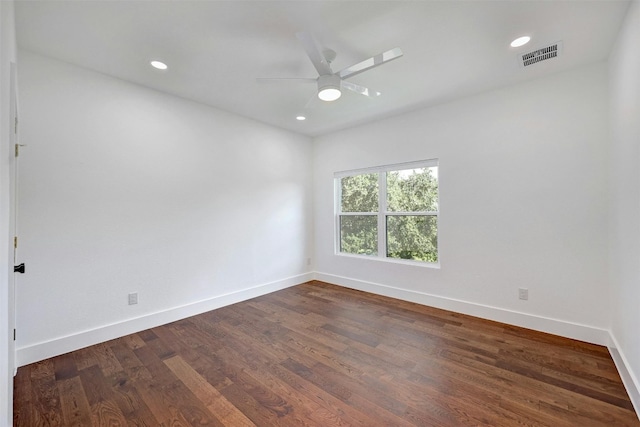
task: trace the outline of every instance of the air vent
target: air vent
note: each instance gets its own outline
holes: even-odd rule
[[[519,61],[521,66],[524,67],[530,66],[534,64],[560,56],[562,52],[562,43],[561,41],[550,45],[530,52],[519,55]]]

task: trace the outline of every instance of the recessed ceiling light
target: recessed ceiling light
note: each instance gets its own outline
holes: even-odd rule
[[[522,46],[526,44],[530,41],[531,37],[529,36],[524,36],[517,38],[510,43],[511,47],[518,47]]]
[[[296,115],[296,120],[301,121],[302,121],[306,120],[306,117],[301,115],[297,116]]]
[[[150,62],[151,66],[152,66],[157,69],[161,70],[165,70],[169,67],[164,63],[160,61],[154,60]]]

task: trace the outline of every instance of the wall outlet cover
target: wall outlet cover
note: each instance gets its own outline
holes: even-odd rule
[[[133,305],[138,304],[138,293],[136,292],[137,293],[132,293],[128,294],[128,303],[129,305]]]
[[[519,288],[519,299],[522,300],[528,300],[528,289],[526,288]]]

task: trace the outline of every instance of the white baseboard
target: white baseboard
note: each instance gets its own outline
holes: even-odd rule
[[[260,285],[247,289],[218,296],[208,299],[131,319],[97,328],[83,331],[70,335],[16,349],[16,366],[22,366],[62,354],[147,329],[155,327],[246,300],[303,283],[314,279],[314,272],[307,273]]]
[[[620,349],[619,345],[614,335],[610,333],[610,344],[608,347],[610,353],[618,371],[639,419],[640,419],[640,382],[631,369],[628,360]]]
[[[509,310],[501,308],[409,290],[330,274],[316,272],[316,280],[412,302],[495,321],[591,343],[606,346],[610,343],[609,331],[591,326]]]

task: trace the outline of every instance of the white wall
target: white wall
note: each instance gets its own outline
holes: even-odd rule
[[[609,319],[607,281],[607,224],[606,215],[608,115],[606,64],[598,64],[588,67],[385,120],[318,138],[314,141],[315,253],[319,279],[593,342],[607,343]],[[419,267],[334,255],[334,211],[332,174],[337,171],[431,158],[440,159],[440,209],[439,239],[441,268]],[[529,301],[518,300],[518,287],[529,288]]]
[[[629,371],[625,373],[623,364],[617,364],[637,410],[640,414],[640,241],[640,4],[637,0],[631,6],[610,59],[611,123],[611,177],[610,252],[612,311],[611,328],[615,346],[620,355],[614,353],[614,360],[618,355]]]
[[[309,138],[20,50],[22,144],[26,144],[20,156],[20,208],[21,254],[28,268],[17,294],[18,363],[22,364],[274,290],[311,279],[307,258],[312,256],[311,165],[312,146]],[[139,305],[127,306],[127,294],[138,292]]]
[[[12,134],[11,118],[10,71],[11,63],[16,61],[16,52],[13,1],[1,1],[0,6],[0,314],[0,426],[12,426],[13,376],[13,349],[11,344],[13,337],[11,331],[12,323],[8,317],[14,312],[10,307],[13,303],[12,291],[10,287],[10,279],[13,274],[9,267],[13,264],[13,251],[9,248],[12,241],[10,222],[11,210],[11,189],[13,181],[11,176],[12,148],[11,132]]]

